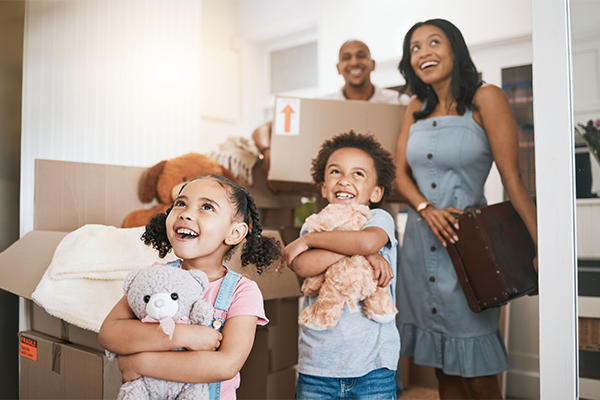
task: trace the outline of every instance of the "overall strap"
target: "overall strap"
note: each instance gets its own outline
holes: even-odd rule
[[[166,263],[165,265],[174,267],[178,268],[182,268],[181,267],[182,260],[180,259],[176,259],[178,260],[171,261]]]
[[[230,304],[233,293],[242,275],[230,270],[229,269],[219,289],[214,306],[215,311],[211,325],[216,330],[221,331],[223,327]]]
[[[230,270],[229,269],[219,289],[214,306],[215,311],[211,325],[216,330],[220,332],[222,330],[231,301],[233,293],[242,275]],[[209,386],[209,400],[219,400],[221,395],[221,382],[216,383],[211,383]]]

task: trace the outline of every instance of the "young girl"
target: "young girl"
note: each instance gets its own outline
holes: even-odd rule
[[[262,295],[255,283],[226,268],[222,262],[243,239],[248,239],[241,254],[242,266],[252,262],[260,272],[281,255],[279,241],[261,235],[262,230],[253,197],[242,187],[221,176],[207,175],[194,179],[182,188],[172,207],[163,214],[157,214],[146,227],[142,240],[158,250],[162,258],[172,249],[179,260],[173,266],[185,269],[197,269],[206,273],[210,283],[204,299],[214,305],[222,286],[233,288],[228,309],[217,304],[215,314],[225,318],[213,321],[213,327],[177,324],[171,340],[153,324],[137,321],[124,296],[115,306],[105,320],[100,330],[99,339],[102,346],[119,355],[119,366],[125,382],[136,379],[142,375],[165,380],[189,383],[221,383],[211,385],[211,393],[218,392],[221,399],[235,399],[235,393],[240,381],[239,372],[249,354],[253,344],[256,325],[264,325],[269,321],[265,318]],[[185,348],[191,351],[170,351],[179,348]]]

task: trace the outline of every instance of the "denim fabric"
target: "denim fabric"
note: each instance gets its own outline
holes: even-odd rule
[[[313,376],[299,373],[298,382],[296,388],[295,399],[300,400],[325,400],[329,399],[334,400],[347,400],[351,399],[362,400],[396,400],[396,394],[395,371],[384,368],[372,371],[363,377],[349,378],[333,378]]]
[[[473,313],[470,309],[447,251],[415,210],[409,209],[403,242],[398,261],[397,302],[399,311],[397,320],[402,342],[401,357],[414,356],[414,364],[442,369],[445,374],[466,377],[493,375],[508,370],[508,360],[503,338],[499,332],[500,308],[489,309],[479,313]],[[406,151],[406,157],[419,191],[435,208],[444,209],[451,207],[463,210],[468,207],[485,205],[484,186],[493,162],[493,154],[485,131],[473,118],[473,110],[467,110],[463,116],[439,116],[419,120],[411,126]]]

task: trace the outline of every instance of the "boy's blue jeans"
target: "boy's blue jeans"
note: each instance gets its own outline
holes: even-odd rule
[[[396,394],[395,371],[383,368],[370,372],[362,377],[350,378],[333,378],[299,374],[295,395],[295,400],[317,400],[336,399],[344,400],[348,399],[375,400],[396,400]]]

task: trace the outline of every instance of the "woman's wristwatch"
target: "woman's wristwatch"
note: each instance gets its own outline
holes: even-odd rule
[[[426,201],[421,203],[416,207],[416,208],[417,213],[420,215],[422,211],[426,209],[429,205],[430,206],[432,205],[428,202]]]
[[[261,160],[265,159],[264,158],[264,152],[265,152],[270,149],[270,146],[266,146],[259,150],[259,153],[258,158]]]

